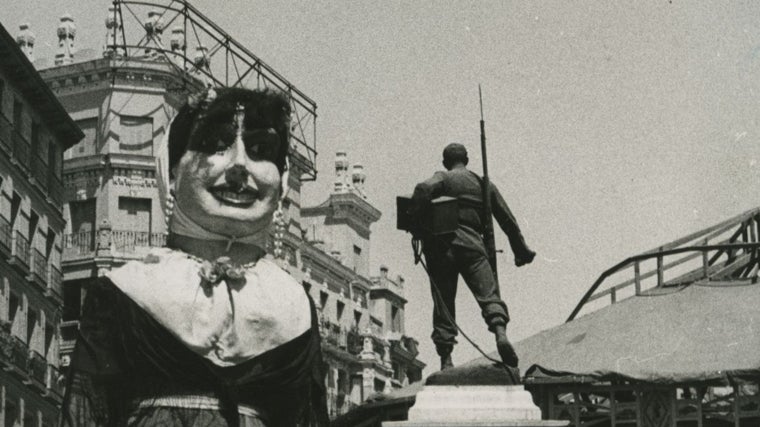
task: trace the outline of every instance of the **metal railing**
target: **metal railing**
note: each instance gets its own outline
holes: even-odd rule
[[[0,326],[0,362],[6,365],[10,365],[12,360],[13,352],[13,348],[14,338],[10,331],[11,327],[10,323],[4,320]]]
[[[63,276],[61,271],[57,267],[50,263],[49,268],[49,273],[48,284],[47,289],[61,298],[63,294],[62,291],[62,281]]]
[[[29,355],[29,350],[27,346],[19,337],[13,336],[11,342],[11,361],[12,365],[25,374],[27,372]]]
[[[84,232],[81,232],[69,234],[64,234],[63,239],[63,246],[65,251],[68,250],[80,255],[85,255],[95,251],[95,236],[94,232],[88,231]]]
[[[4,246],[6,250],[10,251],[12,247],[12,238],[11,227],[10,222],[6,219],[0,216],[0,245]]]
[[[58,398],[62,397],[64,393],[64,378],[59,369],[53,365],[49,364],[47,366],[46,385],[47,389]]]
[[[12,255],[21,262],[24,266],[29,267],[30,263],[30,246],[28,240],[22,235],[20,231],[16,230],[13,236],[13,242]]]
[[[347,337],[346,330],[339,325],[328,321],[323,321],[320,326],[320,332],[325,342],[334,346],[345,349],[347,346]]]
[[[603,272],[586,293],[568,318],[568,322],[574,319],[586,304],[604,297],[609,297],[612,304],[616,303],[623,290],[639,295],[654,288],[683,285],[699,280],[757,280],[760,263],[760,207],[744,213],[718,224],[638,255],[630,257]],[[633,276],[613,286],[600,290],[601,286],[610,276],[633,269]],[[655,260],[655,268],[643,270],[643,263],[650,260]],[[666,258],[681,254],[687,254],[666,264]],[[677,274],[672,278],[666,281],[666,274]]]
[[[13,127],[9,120],[0,112],[0,147],[9,153],[12,152],[13,143],[12,139]]]
[[[123,230],[115,230],[110,233],[115,252],[134,252],[137,247],[162,247],[166,245],[166,237],[164,233],[159,233],[143,232]]]
[[[30,271],[37,280],[42,284],[46,284],[48,279],[48,260],[39,250],[35,249],[30,249],[30,257],[31,261],[30,266]]]
[[[31,378],[37,382],[40,387],[44,388],[46,387],[47,373],[47,362],[44,357],[37,352],[32,350],[30,350],[28,354],[29,355],[28,366],[28,372]]]

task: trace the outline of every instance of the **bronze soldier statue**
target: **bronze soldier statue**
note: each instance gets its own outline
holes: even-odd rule
[[[497,348],[504,364],[517,368],[518,357],[506,334],[506,326],[509,320],[508,308],[500,296],[497,281],[489,261],[483,238],[484,227],[482,178],[467,168],[468,158],[465,146],[453,142],[443,149],[443,164],[447,171],[438,171],[430,178],[418,184],[413,192],[411,214],[419,217],[432,200],[442,196],[457,198],[458,210],[458,227],[454,233],[442,236],[427,234],[422,236],[423,252],[429,271],[434,302],[433,327],[432,337],[441,360],[441,370],[453,367],[451,355],[458,331],[455,324],[455,300],[458,278],[460,273],[477,301],[490,331],[495,335]],[[536,254],[526,244],[516,220],[496,187],[490,184],[490,193],[493,216],[507,236],[518,267],[532,262]]]

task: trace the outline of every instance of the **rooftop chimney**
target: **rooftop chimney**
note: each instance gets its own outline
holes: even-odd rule
[[[193,62],[197,70],[208,70],[210,65],[210,61],[208,57],[208,49],[204,46],[196,46],[196,51],[193,58]]]
[[[337,177],[341,177],[345,176],[348,170],[349,163],[348,162],[347,155],[346,151],[336,151],[335,158],[335,172]]]
[[[106,37],[105,48],[103,54],[104,57],[108,58],[116,56],[123,56],[123,46],[124,44],[122,28],[122,19],[115,6],[110,5],[108,9],[108,14],[105,20],[106,32]]]
[[[146,32],[146,36],[148,40],[145,50],[145,59],[156,59],[160,57],[160,52],[151,46],[151,44],[160,48],[162,45],[161,37],[164,29],[164,23],[161,14],[155,10],[148,11],[148,18],[142,23]]]
[[[74,45],[74,41],[76,33],[76,27],[73,18],[67,13],[60,17],[60,22],[57,29],[58,43],[58,48],[55,57],[55,65],[64,65],[72,63],[75,50]]]
[[[353,165],[352,177],[352,181],[353,187],[361,196],[366,198],[366,195],[364,193],[364,185],[366,177],[366,173],[364,172],[364,168],[362,164],[357,163]]]
[[[16,41],[19,47],[26,55],[30,62],[34,62],[33,51],[35,40],[35,34],[31,31],[28,23],[22,23],[19,27],[19,31],[16,37]]]

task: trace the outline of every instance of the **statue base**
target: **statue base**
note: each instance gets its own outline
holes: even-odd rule
[[[408,421],[383,422],[382,427],[420,427],[424,426],[435,427],[553,427],[568,426],[568,421],[541,420],[541,411],[533,402],[531,394],[518,385],[427,385],[417,394],[415,403],[408,411]]]

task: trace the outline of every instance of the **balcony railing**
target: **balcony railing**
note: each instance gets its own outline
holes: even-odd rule
[[[9,221],[2,217],[0,217],[0,245],[2,245],[7,252],[10,252],[12,247],[12,238],[11,227]]]
[[[13,355],[13,350],[14,338],[10,331],[11,324],[7,322],[2,322],[0,325],[0,363],[6,366],[11,366],[12,359]]]
[[[95,233],[88,231],[70,234],[64,234],[63,239],[64,251],[70,251],[77,255],[86,255],[91,253],[95,250],[94,241]]]
[[[55,366],[48,364],[47,367],[46,385],[49,392],[56,400],[60,400],[64,393],[64,379],[60,371]]]
[[[325,342],[339,348],[347,348],[347,337],[346,330],[339,325],[328,321],[324,321],[320,326],[320,331],[323,338]]]
[[[35,249],[30,249],[30,257],[31,261],[30,268],[33,279],[44,286],[45,286],[48,279],[48,263],[46,258],[39,250]]]
[[[22,235],[20,231],[16,230],[16,231],[13,235],[13,247],[12,256],[18,260],[22,264],[26,267],[29,267],[30,263],[30,248],[28,240]]]
[[[12,131],[13,141],[13,152],[14,156],[25,170],[28,170],[30,166],[30,145],[24,136],[15,129]]]
[[[0,112],[0,147],[7,152],[11,153],[13,144],[12,137],[13,127],[8,119]]]
[[[37,386],[42,390],[46,389],[47,371],[47,362],[44,357],[35,351],[29,351],[28,366],[28,371],[31,378]]]
[[[63,276],[61,272],[58,268],[51,264],[50,264],[48,269],[49,273],[48,281],[47,286],[48,292],[59,297],[62,297],[62,281]]]
[[[19,338],[14,336],[12,337],[11,354],[11,362],[12,366],[16,368],[17,372],[25,376],[28,368],[29,350],[26,344]]]
[[[137,247],[163,247],[166,243],[166,237],[164,233],[156,233],[121,230],[113,230],[111,234],[114,250],[118,252],[125,252],[129,253],[134,252]]]

